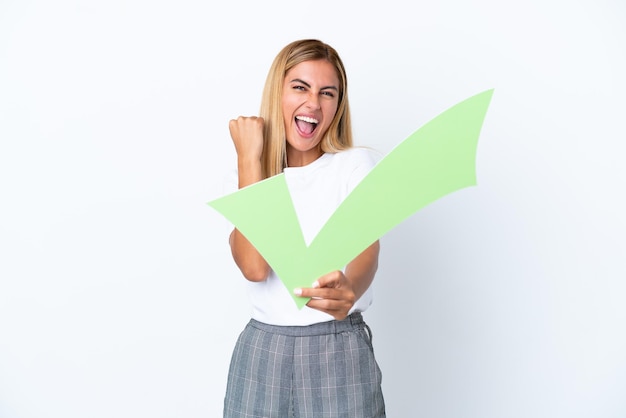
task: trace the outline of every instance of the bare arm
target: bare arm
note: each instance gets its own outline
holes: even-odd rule
[[[365,250],[346,266],[345,273],[338,271],[331,272],[319,278],[311,288],[296,289],[296,293],[303,297],[313,298],[306,304],[310,307],[327,313],[339,320],[344,319],[354,304],[365,292],[371,284],[373,280],[378,267],[378,259],[380,248],[379,240]]]
[[[229,129],[237,152],[238,162],[238,187],[242,188],[262,180],[261,155],[263,144],[263,119],[255,117],[240,117],[229,122]],[[258,282],[266,279],[270,271],[269,265],[247,238],[235,228],[231,233],[229,240],[233,259],[247,280]]]
[[[379,240],[371,245],[352,261],[347,266],[345,270],[345,275],[352,285],[355,295],[355,301],[361,297],[369,287],[373,281],[376,272],[378,268],[378,260],[380,248]]]

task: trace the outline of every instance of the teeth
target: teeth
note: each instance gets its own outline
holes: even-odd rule
[[[304,116],[296,116],[296,119],[304,121],[310,123],[317,124],[318,122],[319,121],[315,119],[310,117]]]

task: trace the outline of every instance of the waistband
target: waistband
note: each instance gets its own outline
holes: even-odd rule
[[[335,320],[304,326],[283,326],[267,324],[251,318],[247,325],[271,333],[281,335],[299,337],[334,334],[361,329],[368,328],[360,312],[354,312],[341,321]]]

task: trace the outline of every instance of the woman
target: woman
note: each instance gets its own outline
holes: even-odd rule
[[[252,306],[252,318],[238,339],[231,362],[224,408],[225,417],[385,417],[381,386],[381,374],[374,357],[370,332],[361,315],[372,302],[371,285],[378,265],[379,243],[374,243],[346,266],[344,270],[331,272],[317,279],[310,288],[287,289],[254,246],[235,228],[229,237],[233,258],[249,284]],[[290,43],[277,55],[270,69],[263,93],[260,117],[240,117],[229,122],[230,133],[237,152],[239,189],[276,174],[284,173],[307,246],[341,202],[375,164],[374,156],[366,149],[352,147],[352,136],[348,102],[346,73],[341,59],[333,48],[317,40],[301,40]],[[310,300],[303,309],[297,309],[289,291]]]

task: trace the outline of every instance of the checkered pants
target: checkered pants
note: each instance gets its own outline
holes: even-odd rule
[[[337,417],[354,418],[385,418],[384,402],[381,387],[381,372],[375,360],[371,340],[371,334],[360,313],[355,313],[341,321],[333,321],[306,326],[274,326],[251,320],[240,335],[232,356],[224,405],[224,418],[260,417],[269,418],[333,418]]]

